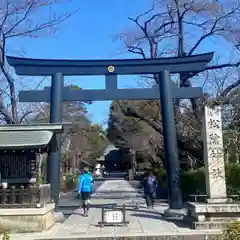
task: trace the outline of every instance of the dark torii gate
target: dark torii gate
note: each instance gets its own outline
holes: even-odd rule
[[[172,84],[170,77],[170,73],[181,73],[194,75],[203,70],[213,57],[213,53],[205,53],[207,54],[196,55],[185,57],[149,59],[130,59],[108,60],[61,60],[20,58],[8,56],[7,59],[8,63],[15,68],[16,74],[26,76],[52,76],[51,87],[43,90],[39,90],[21,91],[19,95],[20,102],[50,102],[50,123],[62,123],[62,101],[85,101],[89,100],[93,101],[110,100],[129,100],[160,99],[164,137],[165,158],[167,171],[169,198],[169,205],[170,209],[181,209],[183,206],[180,186],[179,165],[176,129],[174,117],[173,99],[182,99],[197,98],[202,96],[202,89],[194,87],[188,88],[179,88]],[[129,75],[132,74],[158,74],[159,88],[129,89],[117,89],[117,75]],[[105,75],[106,88],[102,90],[74,90],[64,86],[64,76],[72,76],[75,75]],[[59,197],[60,159],[60,151],[56,149],[56,143],[50,150],[48,165],[48,180],[51,184],[52,196],[57,206]],[[56,134],[56,141],[58,141],[60,136]]]

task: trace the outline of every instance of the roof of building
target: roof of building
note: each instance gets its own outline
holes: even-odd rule
[[[48,145],[52,139],[53,133],[62,133],[63,129],[63,125],[59,124],[36,124],[34,125],[0,125],[0,150],[16,149],[37,148],[43,147]]]
[[[113,144],[112,146],[111,144],[107,146],[105,150],[103,155],[98,158],[97,157],[97,161],[105,161],[105,156],[109,154],[110,152],[114,150],[118,150],[118,148],[116,148]]]

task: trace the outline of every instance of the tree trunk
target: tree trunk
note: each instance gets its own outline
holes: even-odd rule
[[[3,74],[6,79],[8,83],[9,89],[10,98],[11,106],[11,113],[13,120],[14,118],[15,123],[19,123],[17,108],[16,92],[15,90],[14,81],[10,75],[9,75],[4,66],[2,66],[1,69],[3,73]]]

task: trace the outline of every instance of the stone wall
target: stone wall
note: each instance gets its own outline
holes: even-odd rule
[[[52,204],[48,204],[44,207],[40,208],[24,208],[12,209],[14,208],[8,209],[0,209],[0,226],[3,230],[5,229],[11,232],[40,232],[48,229],[54,225],[55,221],[54,215],[54,211],[55,205],[51,203]]]

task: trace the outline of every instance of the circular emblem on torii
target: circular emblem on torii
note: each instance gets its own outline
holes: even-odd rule
[[[112,73],[113,72],[115,71],[115,67],[113,65],[109,65],[111,66],[108,66],[108,72]]]

